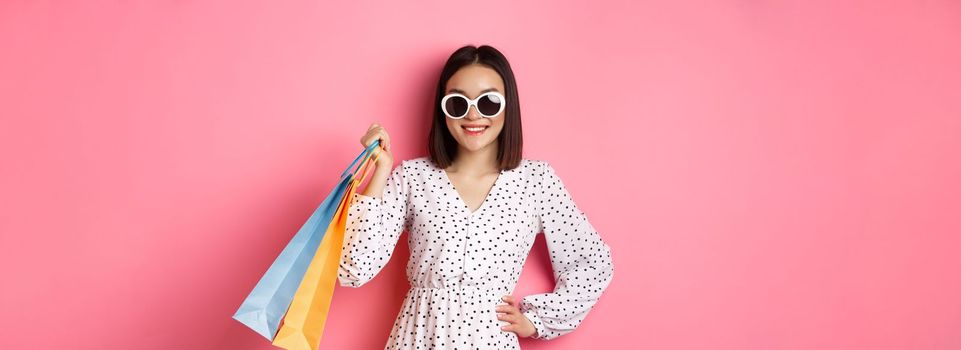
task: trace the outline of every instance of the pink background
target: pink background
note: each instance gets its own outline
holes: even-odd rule
[[[492,44],[507,54],[518,77],[526,139],[525,156],[550,161],[613,251],[617,273],[608,291],[577,331],[550,342],[523,340],[528,349],[961,349],[961,2],[946,1],[629,1],[559,5],[552,1],[417,2],[203,1],[1,2],[0,7],[0,262],[2,268],[0,349],[272,349],[268,342],[230,318],[274,257],[334,184],[337,175],[360,150],[359,137],[375,120],[388,126],[398,161],[423,155],[432,90],[446,55],[463,44]],[[380,349],[407,288],[403,270],[408,246],[403,242],[385,270],[363,289],[338,288],[321,349]],[[552,289],[549,261],[541,237],[529,258],[515,296]]]

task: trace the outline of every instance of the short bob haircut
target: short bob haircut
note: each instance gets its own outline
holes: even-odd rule
[[[516,81],[510,65],[504,55],[496,49],[487,45],[476,47],[471,44],[460,48],[451,54],[442,70],[438,83],[433,106],[433,119],[428,137],[428,151],[430,159],[442,169],[447,168],[453,161],[457,154],[457,143],[446,126],[446,117],[441,108],[440,101],[444,97],[447,82],[460,68],[472,64],[481,64],[489,67],[498,72],[504,83],[506,104],[502,117],[506,118],[503,127],[497,139],[498,145],[497,160],[501,170],[513,169],[520,165],[522,158],[522,130],[520,109]]]

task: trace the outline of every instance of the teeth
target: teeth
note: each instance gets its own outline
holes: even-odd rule
[[[465,127],[465,129],[472,132],[476,132],[481,131],[487,128],[486,126],[484,127]]]

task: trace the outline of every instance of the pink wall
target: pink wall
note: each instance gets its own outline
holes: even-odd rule
[[[0,3],[0,253],[3,281],[0,291],[0,349],[272,349],[268,343],[230,318],[251,287],[360,149],[357,140],[371,122],[380,121],[392,132],[397,160],[422,156],[432,87],[445,57],[459,45],[491,43],[509,55],[520,83],[528,157],[551,161],[604,238],[613,246],[618,275],[580,330],[551,342],[523,341],[528,349],[961,349],[961,58],[961,2],[945,1],[676,1],[557,5],[547,1],[454,3],[437,1],[419,8],[408,2],[200,1],[69,3],[6,1]],[[405,290],[406,243],[385,270],[363,289],[338,288],[322,349],[378,349],[383,345]],[[542,239],[529,259],[516,296],[550,290],[550,269]]]

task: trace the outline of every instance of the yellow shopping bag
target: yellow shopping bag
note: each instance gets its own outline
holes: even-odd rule
[[[353,180],[347,187],[346,193],[337,209],[324,237],[299,286],[277,334],[271,344],[289,350],[314,350],[318,347],[325,325],[337,277],[349,205],[357,186],[364,182],[380,153],[378,148],[372,157],[368,157],[363,166],[362,176]]]

